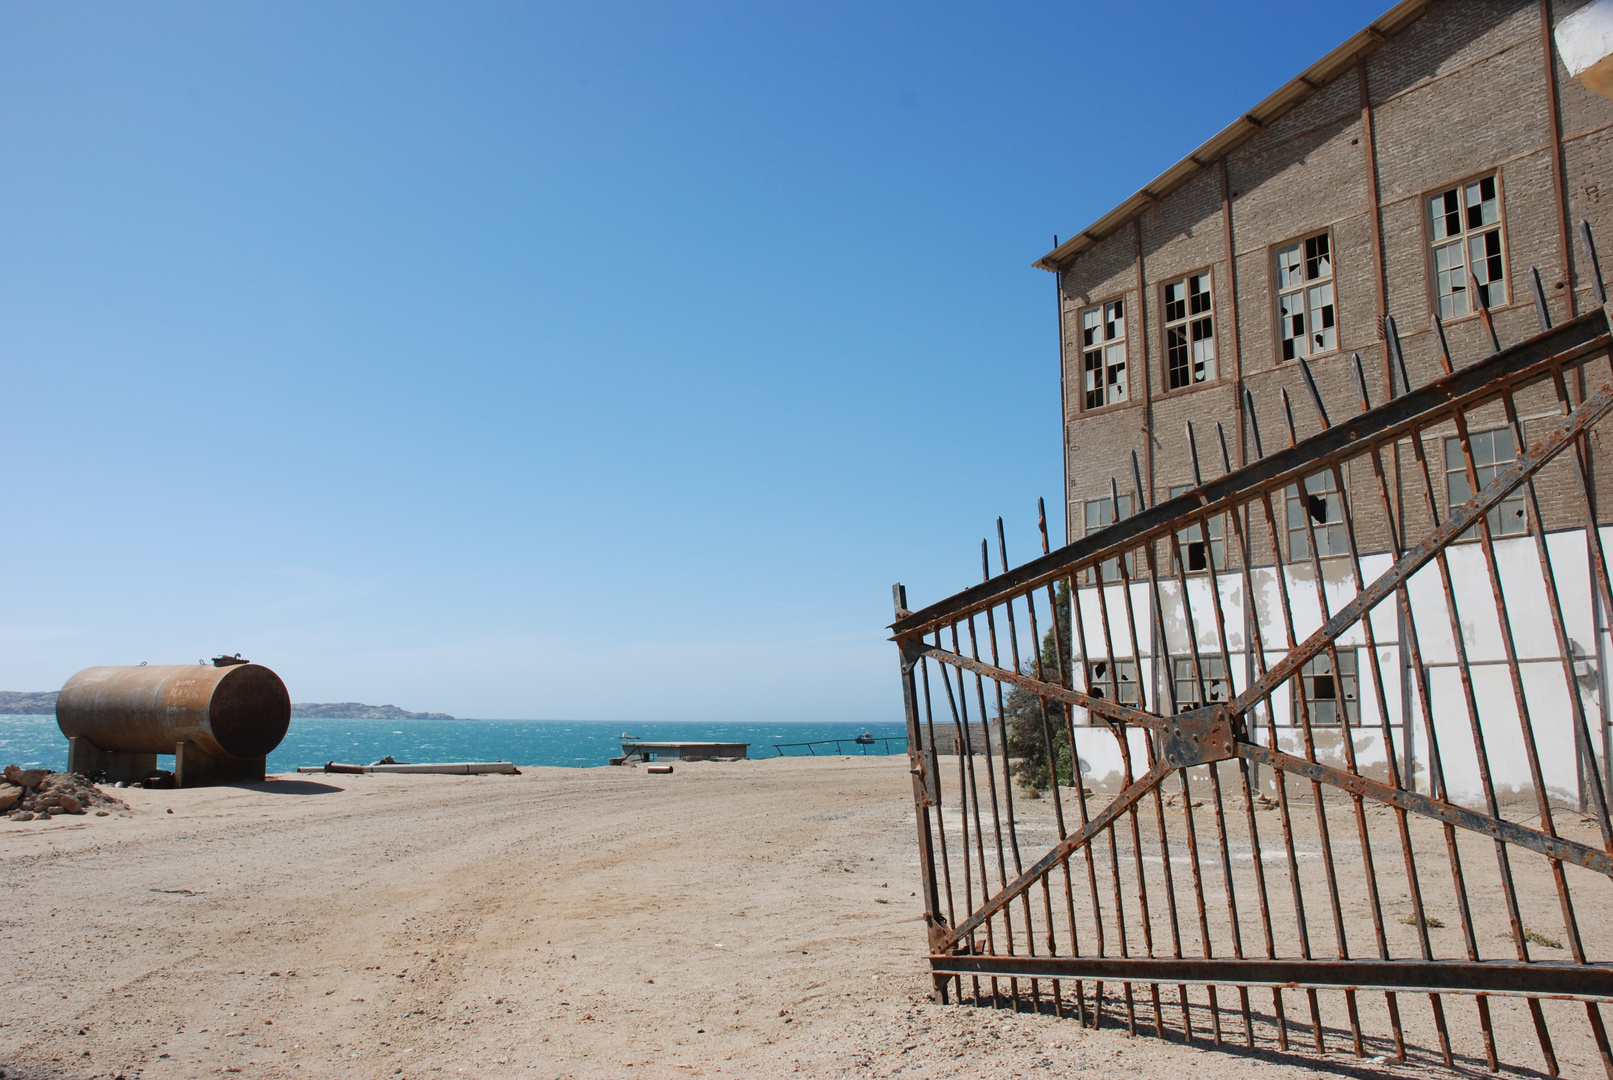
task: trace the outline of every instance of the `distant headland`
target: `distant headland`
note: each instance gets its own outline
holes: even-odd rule
[[[292,718],[372,719],[395,720],[454,720],[459,719],[448,714],[408,711],[392,705],[371,705],[354,702],[337,703],[293,703]],[[55,710],[58,691],[32,692],[0,691],[0,715],[53,715]]]

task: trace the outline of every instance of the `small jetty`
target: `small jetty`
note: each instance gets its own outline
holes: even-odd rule
[[[654,742],[643,740],[621,742],[622,755],[609,760],[612,765],[620,765],[673,760],[692,761],[732,761],[748,759],[748,743],[700,742]]]

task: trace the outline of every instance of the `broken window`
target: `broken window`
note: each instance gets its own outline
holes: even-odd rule
[[[1296,485],[1290,485],[1286,490],[1287,519],[1290,559],[1296,561],[1309,558],[1311,553],[1310,536],[1315,535],[1317,553],[1322,556],[1349,554],[1348,536],[1343,521],[1343,501],[1332,470],[1305,478],[1303,495]]]
[[[1496,475],[1516,459],[1516,448],[1512,430],[1506,427],[1485,432],[1471,433],[1469,437],[1477,479],[1481,488],[1489,484]],[[1520,535],[1528,531],[1524,491],[1520,486],[1488,513],[1492,536]],[[1448,437],[1445,444],[1448,508],[1453,509],[1468,501],[1474,494],[1469,484],[1460,439],[1456,437]],[[1477,539],[1476,525],[1462,533],[1461,540]]]
[[[1199,678],[1195,678],[1193,660],[1189,657],[1177,657],[1173,659],[1173,685],[1177,712],[1184,712],[1207,705],[1231,700],[1230,683],[1227,676],[1226,666],[1221,656],[1199,658]],[[1200,677],[1207,699],[1202,701],[1200,691]]]
[[[1470,313],[1476,308],[1469,295],[1470,275],[1477,281],[1487,305],[1494,306],[1505,302],[1503,255],[1496,178],[1491,176],[1441,192],[1430,199],[1434,271],[1440,318],[1449,319]]]
[[[1114,503],[1109,497],[1085,501],[1085,535],[1091,535],[1118,520],[1132,516],[1132,499],[1130,495],[1120,495],[1118,518],[1114,513]],[[1118,558],[1113,558],[1103,561],[1096,576],[1091,568],[1084,572],[1083,584],[1097,584],[1100,580],[1114,582],[1121,580]],[[1125,556],[1127,576],[1133,572],[1133,556],[1128,552]]]
[[[1087,692],[1093,696],[1131,706],[1141,707],[1141,698],[1137,663],[1133,660],[1092,660],[1087,663]]]
[[[1333,269],[1329,234],[1325,232],[1277,250],[1278,299],[1283,361],[1335,350],[1338,346],[1334,299]]]
[[[1169,389],[1178,389],[1216,379],[1216,356],[1213,319],[1213,304],[1210,273],[1204,272],[1164,286],[1165,330]]]
[[[1356,649],[1336,649],[1339,669],[1335,674],[1328,651],[1320,653],[1302,667],[1299,684],[1303,697],[1303,703],[1313,726],[1339,726],[1342,717],[1351,725],[1359,723],[1359,688]],[[1294,723],[1301,723],[1300,712],[1296,709]]]
[[[1128,400],[1126,333],[1124,300],[1116,300],[1084,310],[1081,314],[1081,326],[1085,397],[1085,408],[1091,409]]]
[[[1205,530],[1197,523],[1177,532],[1179,547],[1189,572],[1208,570],[1213,565],[1214,570],[1222,570],[1226,567],[1225,532],[1225,515],[1213,515],[1208,522],[1208,539],[1204,534]],[[1187,485],[1178,485],[1170,488],[1170,497],[1174,498],[1192,489]]]

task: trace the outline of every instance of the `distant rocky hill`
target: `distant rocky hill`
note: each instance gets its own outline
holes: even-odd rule
[[[293,703],[292,717],[350,719],[425,720],[454,720],[458,718],[447,714],[407,711],[392,705],[377,706],[352,702],[339,703]]]
[[[446,714],[407,711],[392,705],[377,706],[353,702],[338,703],[293,703],[291,716],[307,718],[412,720],[454,720],[458,718]],[[0,691],[0,715],[54,715],[58,691],[38,692]]]
[[[0,715],[53,715],[58,694],[56,691],[41,692],[26,692],[0,691]]]

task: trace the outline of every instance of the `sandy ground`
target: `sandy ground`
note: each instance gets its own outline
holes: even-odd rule
[[[986,1078],[1096,1070],[1104,1076],[1378,1075],[1392,1066],[1335,1053],[1323,1059],[1188,1046],[1031,1014],[933,1003],[924,965],[911,792],[905,757],[681,764],[670,778],[632,768],[534,769],[519,777],[305,777],[236,788],[126,792],[132,815],[0,824],[0,956],[8,979],[0,1016],[0,1062],[6,1077],[432,1077],[892,1076]],[[1450,1075],[1421,1061],[1394,1070],[1399,1075]]]

